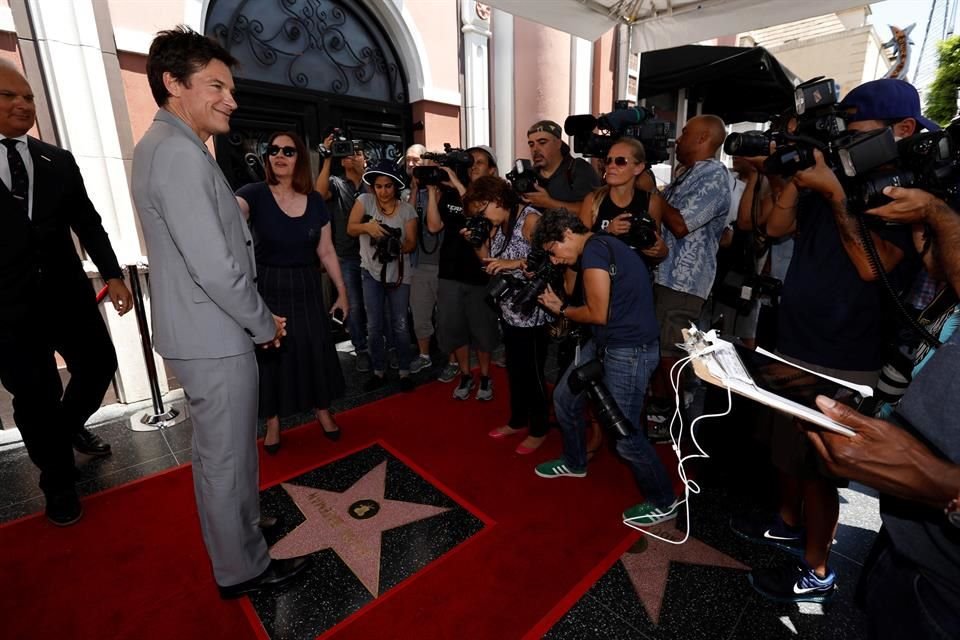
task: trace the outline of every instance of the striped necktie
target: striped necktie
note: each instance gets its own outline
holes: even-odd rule
[[[29,179],[26,167],[20,154],[17,148],[18,139],[6,138],[0,141],[7,149],[7,156],[11,177],[10,190],[22,213],[26,217],[28,212]]]

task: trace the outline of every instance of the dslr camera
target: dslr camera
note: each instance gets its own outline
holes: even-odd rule
[[[413,175],[419,186],[437,186],[448,180],[448,174],[440,167],[447,167],[454,171],[461,180],[465,180],[466,172],[473,164],[473,156],[461,148],[453,148],[450,143],[444,143],[444,152],[426,152],[421,155],[422,159],[434,161],[438,166],[434,165],[418,166],[413,168]]]
[[[402,254],[402,245],[401,241],[402,229],[391,227],[380,222],[378,222],[385,235],[379,238],[371,238],[374,248],[374,260],[384,265],[398,259]],[[365,223],[372,220],[371,215],[364,215],[361,221]]]
[[[352,140],[345,136],[343,132],[339,128],[335,128],[331,131],[334,137],[329,154],[334,158],[341,158],[353,156],[356,150],[362,149],[362,142],[359,140]]]
[[[488,219],[481,215],[475,215],[466,217],[463,227],[469,233],[466,237],[467,242],[475,249],[481,247],[489,237],[494,225]]]
[[[510,183],[516,193],[522,194],[532,192],[536,190],[536,186],[540,184],[540,178],[538,173],[529,159],[519,159],[512,170],[505,175],[505,179]]]
[[[528,255],[526,271],[532,274],[529,278],[509,273],[500,273],[492,279],[487,292],[495,304],[508,307],[520,315],[528,316],[532,314],[538,304],[537,299],[546,289],[548,285],[552,285],[555,291],[562,291],[563,268],[553,264],[549,259],[549,255],[542,249],[532,249]]]
[[[626,234],[620,237],[626,244],[636,251],[641,251],[651,247],[657,242],[656,224],[647,212],[640,214],[633,214],[630,220],[630,227]]]
[[[848,137],[845,113],[839,109],[839,86],[833,79],[818,77],[795,87],[795,128],[790,132],[787,125],[766,131],[754,131],[729,134],[724,143],[724,151],[730,156],[766,156],[764,171],[769,174],[788,177],[815,164],[814,149],[820,149],[830,167],[836,165],[835,147]],[[776,144],[776,151],[770,152],[771,142]]]
[[[669,122],[656,119],[654,111],[646,107],[631,107],[627,101],[616,101],[614,111],[596,116],[588,114],[568,116],[564,122],[564,131],[573,138],[573,150],[585,156],[605,157],[616,139],[626,137],[637,139],[643,144],[646,154],[646,164],[654,164],[668,160],[675,138],[675,126]]]
[[[633,426],[618,405],[603,381],[603,369],[601,361],[594,359],[572,370],[568,378],[568,386],[573,393],[578,394],[585,391],[592,405],[595,417],[598,423],[612,433],[615,439],[621,439],[630,436],[633,431]]]

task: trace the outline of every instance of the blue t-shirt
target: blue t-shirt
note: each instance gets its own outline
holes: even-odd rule
[[[581,259],[581,267],[583,271],[594,268],[609,272],[613,262],[616,273],[611,279],[611,293],[609,318],[606,325],[592,325],[594,339],[597,345],[615,348],[622,347],[637,347],[649,344],[658,338],[659,330],[654,309],[652,288],[646,264],[631,248],[615,237],[604,234],[594,236],[587,241]]]
[[[874,371],[882,366],[881,348],[885,333],[885,324],[891,321],[894,312],[881,283],[863,281],[843,246],[830,203],[818,194],[806,191],[800,197],[793,255],[783,284],[778,319],[778,350],[784,354],[820,366],[851,371]],[[909,225],[888,225],[877,233],[884,239],[892,242],[905,251],[905,258],[889,276],[894,285],[911,281],[916,264]]]
[[[246,184],[235,192],[248,203],[250,210],[249,220],[255,240],[255,254],[257,263],[275,266],[308,266],[318,263],[317,249],[322,229],[330,221],[324,201],[318,192],[314,191],[307,195],[307,202],[304,214],[296,218],[289,216],[278,206],[268,185],[263,182]]]

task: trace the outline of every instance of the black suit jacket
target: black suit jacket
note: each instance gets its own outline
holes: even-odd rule
[[[87,195],[80,171],[71,152],[29,137],[28,147],[33,163],[33,201],[32,220],[28,221],[18,213],[11,193],[0,180],[0,308],[0,330],[9,329],[35,311],[38,296],[43,296],[57,308],[57,299],[67,305],[93,298],[92,287],[83,269],[71,236],[72,229],[104,278],[122,278],[123,274],[99,215]],[[69,306],[63,306],[60,311],[69,314]]]

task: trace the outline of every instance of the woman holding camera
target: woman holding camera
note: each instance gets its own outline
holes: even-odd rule
[[[538,448],[546,438],[548,427],[547,393],[544,372],[548,340],[546,328],[548,316],[536,303],[529,309],[521,309],[503,300],[499,304],[510,394],[510,417],[506,424],[490,431],[488,436],[497,439],[526,432],[528,437],[514,450],[521,455],[530,454]],[[464,207],[469,216],[483,216],[492,226],[488,238],[475,250],[490,275],[507,274],[521,275],[526,266],[526,260],[531,248],[530,241],[540,218],[538,210],[523,204],[509,182],[494,176],[484,176],[471,182],[463,198]]]
[[[412,392],[413,386],[409,368],[412,357],[407,321],[411,272],[409,253],[415,250],[417,239],[417,214],[412,205],[399,199],[404,183],[395,164],[388,160],[382,160],[363,174],[363,180],[374,192],[359,195],[351,212],[347,228],[348,235],[359,237],[364,305],[367,313],[367,331],[372,363],[373,375],[364,385],[365,391],[372,391],[385,385],[386,359],[385,337],[387,332],[392,332],[399,359],[400,390]],[[384,326],[384,305],[389,305],[389,327]]]
[[[323,265],[337,290],[337,297],[331,312],[345,318],[349,311],[345,286],[333,245],[330,219],[322,197],[313,188],[308,154],[302,139],[292,131],[272,134],[267,145],[264,181],[243,186],[236,193],[238,203],[254,232],[258,291],[273,314],[287,318],[287,334],[279,348],[257,349],[259,372],[259,416],[266,419],[265,451],[274,455],[280,448],[280,418],[312,410],[327,437],[333,440],[339,439],[339,428],[329,411],[331,402],[342,395],[345,385],[323,298],[321,274],[317,262]]]
[[[580,265],[585,304],[573,306],[564,301],[549,286],[538,300],[552,313],[566,317],[579,324],[591,325],[592,337],[581,348],[579,358],[566,370],[554,389],[554,409],[563,433],[563,458],[537,465],[536,474],[547,479],[565,476],[584,477],[587,471],[585,392],[574,393],[569,384],[571,376],[583,377],[580,367],[596,359],[602,363],[602,382],[632,427],[616,439],[616,450],[629,464],[647,501],[626,510],[623,514],[624,522],[636,526],[648,526],[677,517],[677,504],[669,476],[639,424],[645,394],[650,377],[659,362],[659,330],[654,309],[652,286],[643,260],[625,244],[615,237],[591,232],[578,217],[564,210],[546,212],[536,230],[532,246],[545,250],[554,264]]]
[[[595,233],[604,232],[617,237],[643,256],[645,262],[650,266],[657,264],[667,256],[668,250],[660,231],[659,211],[651,211],[649,206],[650,194],[637,186],[638,182],[645,183],[648,177],[644,148],[641,142],[633,138],[620,138],[611,147],[605,159],[604,185],[586,197],[580,209],[579,216],[584,225]]]

